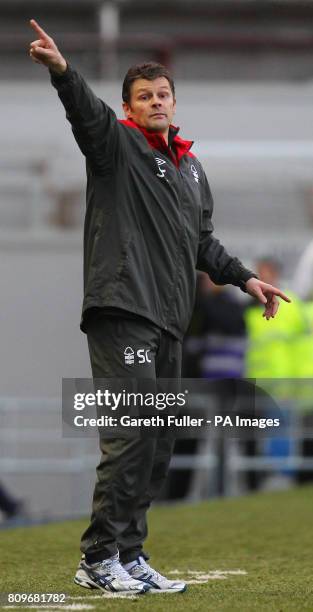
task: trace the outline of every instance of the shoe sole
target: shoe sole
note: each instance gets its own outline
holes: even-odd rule
[[[78,578],[74,577],[74,583],[75,583],[80,586],[84,588],[90,589],[95,590],[93,589],[99,588],[92,585],[90,584],[84,580],[82,580]]]
[[[102,587],[95,582],[88,578],[88,582],[85,580],[75,577],[73,582],[82,587],[90,589],[96,589],[100,590],[105,593],[111,593],[130,594],[139,595],[147,593],[149,589],[148,585],[143,585],[147,588],[137,589],[139,590],[133,589],[117,590],[113,590],[109,588]]]
[[[166,593],[166,594],[170,593],[171,594],[180,593],[184,593],[187,589],[187,585],[184,586],[184,587],[177,589],[159,589],[151,587],[147,592],[153,594],[161,594]]]

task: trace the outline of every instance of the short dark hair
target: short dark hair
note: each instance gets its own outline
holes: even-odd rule
[[[280,259],[270,255],[271,256],[262,256],[258,258],[256,262],[258,266],[263,265],[265,265],[275,269],[277,272],[281,272],[282,268],[282,263]]]
[[[123,82],[122,93],[122,98],[124,102],[129,103],[131,96],[131,89],[132,83],[136,80],[140,78],[146,79],[150,81],[154,80],[160,77],[165,77],[168,81],[170,85],[173,96],[175,98],[175,88],[173,79],[168,69],[164,65],[154,62],[144,62],[146,63],[137,64],[130,67],[126,74]]]

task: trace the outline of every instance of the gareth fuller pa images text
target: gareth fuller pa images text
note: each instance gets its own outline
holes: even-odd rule
[[[104,390],[99,389],[94,393],[75,393],[73,403],[74,411],[73,423],[75,427],[82,428],[113,427],[171,427],[201,427],[205,426],[217,428],[221,427],[226,428],[238,427],[243,428],[257,428],[262,429],[280,426],[280,418],[245,418],[237,414],[233,415],[214,415],[210,420],[203,417],[193,417],[188,414],[179,416],[171,414],[163,415],[158,414],[147,416],[133,416],[129,414],[118,414],[118,409],[135,407],[144,409],[154,407],[158,412],[175,407],[187,407],[188,390],[178,393],[131,393],[124,390],[118,393],[114,393],[108,389]],[[114,415],[103,414],[95,418],[76,413],[82,411],[87,407],[96,407],[98,411],[102,408],[114,411]]]

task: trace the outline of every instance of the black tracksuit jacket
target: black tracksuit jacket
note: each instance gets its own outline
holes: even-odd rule
[[[64,106],[76,140],[86,159],[87,181],[87,202],[84,232],[84,296],[81,323],[81,330],[86,332],[87,313],[94,307],[118,308],[145,317],[181,340],[189,324],[194,304],[196,277],[196,269],[207,272],[215,284],[233,284],[245,289],[245,281],[256,275],[245,268],[238,259],[230,256],[213,234],[212,216],[213,202],[207,179],[200,163],[190,151],[193,142],[183,140],[177,135],[178,129],[171,126],[168,147],[162,135],[148,132],[131,121],[118,120],[113,110],[94,94],[79,73],[69,66],[61,77],[51,73],[51,79]]]

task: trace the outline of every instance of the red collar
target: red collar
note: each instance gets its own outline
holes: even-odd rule
[[[169,133],[169,140],[171,144],[171,148],[167,145],[163,135],[149,131],[138,125],[133,120],[119,120],[119,122],[129,127],[139,130],[145,137],[151,147],[165,153],[171,157],[176,166],[178,166],[182,157],[189,152],[192,145],[193,145],[193,141],[184,140],[177,135],[180,128],[170,124]]]

